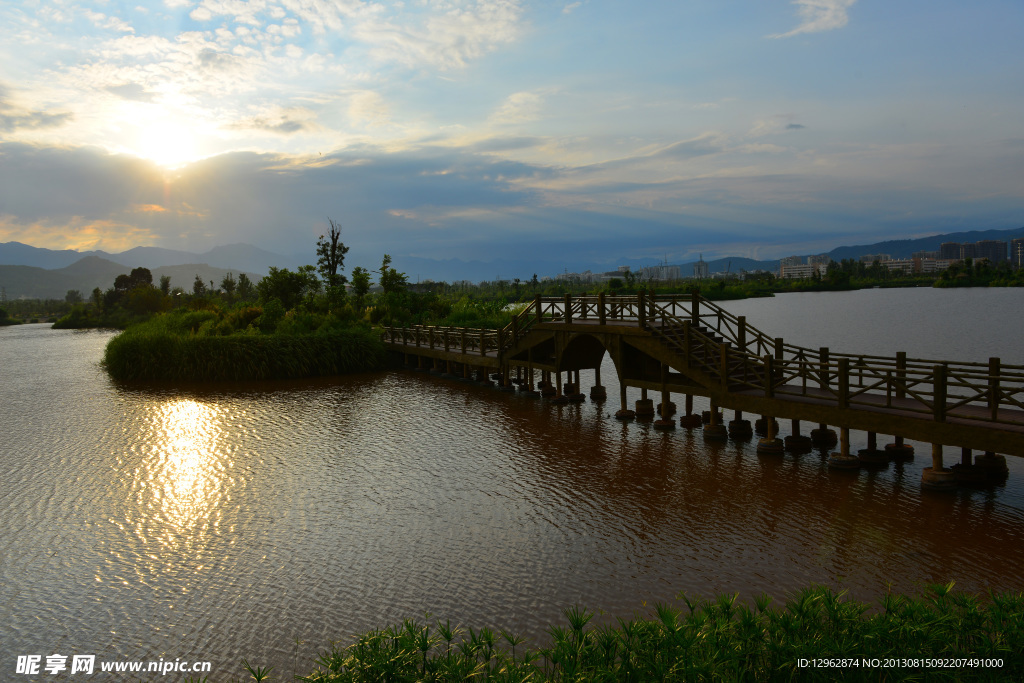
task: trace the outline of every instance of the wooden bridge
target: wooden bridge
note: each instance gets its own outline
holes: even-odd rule
[[[647,391],[661,392],[659,428],[673,428],[671,393],[683,393],[686,398],[686,413],[679,423],[693,428],[703,422],[692,414],[692,396],[707,396],[712,408],[705,417],[704,436],[709,439],[750,438],[749,422],[741,418],[744,411],[762,415],[759,453],[810,449],[810,444],[832,446],[838,439],[828,425],[840,428],[840,449],[829,462],[835,467],[854,467],[914,453],[904,438],[932,443],[932,467],[924,470],[923,483],[936,488],[950,488],[957,479],[1006,475],[1005,459],[996,452],[1024,457],[1024,365],[1004,365],[997,357],[983,363],[912,359],[901,353],[893,357],[832,353],[828,348],[810,349],[772,338],[698,294],[656,296],[640,295],[537,298],[500,330],[423,326],[382,328],[385,345],[418,366],[477,376],[482,382],[495,373],[500,387],[510,391],[516,384],[530,396],[539,388],[556,402],[579,398],[579,370],[593,369],[597,380],[591,398],[604,399],[599,370],[605,353],[610,354],[619,378],[621,407],[616,416],[623,420],[655,412]],[[961,446],[964,461],[950,470],[942,466],[942,445]],[[849,429],[868,432],[868,448],[853,456],[849,450]],[[777,417],[792,420],[793,432],[784,442],[776,437]],[[626,387],[637,387],[643,392],[634,412],[626,403]],[[800,420],[818,424],[809,438],[800,434]],[[876,434],[895,435],[895,442],[879,450]],[[719,409],[736,410],[735,419],[725,426]],[[971,449],[985,451],[985,455],[972,459]]]

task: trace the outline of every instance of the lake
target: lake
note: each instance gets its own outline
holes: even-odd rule
[[[201,387],[128,387],[112,382],[97,364],[111,332],[52,331],[46,324],[0,328],[0,596],[0,641],[8,679],[19,655],[95,654],[98,661],[207,660],[213,682],[243,677],[241,661],[272,666],[282,679],[307,672],[328,643],[427,612],[466,626],[508,628],[543,642],[545,628],[573,603],[603,610],[605,621],[686,594],[739,593],[746,600],[764,591],[779,599],[811,583],[827,584],[869,601],[892,589],[913,592],[926,583],[954,581],[964,590],[1020,590],[1024,560],[1024,462],[1012,457],[1007,485],[945,494],[921,491],[920,478],[930,450],[919,443],[915,462],[854,474],[828,470],[826,452],[758,458],[754,443],[705,444],[698,431],[657,432],[646,423],[618,423],[614,367],[607,360],[601,374],[612,401],[560,406],[415,372],[399,371],[318,380]],[[836,351],[984,361],[998,355],[1007,363],[1024,363],[1024,292],[1010,289],[898,290],[783,295],[723,304],[769,334],[809,347],[828,346]],[[863,447],[867,435],[854,431],[852,448]],[[592,384],[592,373],[583,372],[583,391]]]

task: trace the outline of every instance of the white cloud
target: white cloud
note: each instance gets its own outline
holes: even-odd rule
[[[577,1],[567,5],[562,9],[562,13],[567,15],[582,5],[582,2]]]
[[[848,23],[847,9],[854,4],[857,0],[792,0],[792,4],[798,5],[798,13],[803,22],[789,32],[768,36],[772,38],[786,38],[805,33],[812,33],[841,28]]]
[[[471,60],[478,59],[501,45],[514,41],[518,36],[522,9],[518,0],[477,0],[473,2],[450,3],[441,11],[430,9],[421,18],[417,15],[401,16],[398,22],[371,15],[361,18],[353,29],[353,36],[370,46],[370,54],[379,61],[395,62],[414,67],[430,65],[444,70],[463,67]]]
[[[389,107],[381,95],[372,91],[362,91],[354,94],[351,98],[348,111],[350,119],[357,125],[374,126],[382,125],[389,122]]]
[[[514,124],[527,122],[535,120],[539,117],[541,107],[543,103],[543,98],[538,92],[523,91],[511,94],[491,116],[489,120],[494,124]]]

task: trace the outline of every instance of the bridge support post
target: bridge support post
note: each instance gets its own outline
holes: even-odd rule
[[[535,388],[535,373],[532,364],[532,353],[528,355],[528,363],[525,380],[525,384],[520,386],[520,390],[523,395],[529,398],[537,398],[539,395]]]
[[[679,420],[680,426],[690,429],[701,426],[703,423],[702,416],[693,413],[693,394],[685,394],[685,415],[681,416]]]
[[[454,362],[450,360],[444,361],[445,368],[444,372],[441,376],[451,379],[457,379],[457,377],[454,373]]]
[[[943,448],[942,444],[932,443],[932,466],[922,469],[922,488],[931,490],[946,491],[955,489],[955,478],[952,470],[943,467]]]
[[[785,450],[796,453],[804,453],[809,452],[812,448],[812,442],[810,438],[800,434],[800,421],[796,419],[791,419],[792,434],[784,439]]]
[[[777,438],[778,423],[774,417],[766,415],[758,421],[763,423],[765,428],[765,436],[758,441],[757,450],[758,455],[780,455],[784,453],[785,448],[782,440]]]
[[[768,420],[771,420],[771,432],[773,436],[778,433],[779,427],[778,421],[774,418],[770,418],[766,416],[762,416],[755,421],[754,429],[757,434],[762,435],[767,435],[769,430]]]
[[[986,451],[983,455],[979,456],[974,459],[975,468],[979,470],[984,474],[986,481],[1000,481],[1005,480],[1008,476],[1008,470],[1005,456],[996,454],[990,451]]]
[[[670,400],[670,393],[667,388],[667,378],[668,366],[662,363],[661,368],[661,402],[658,407],[660,418],[654,422],[653,427],[659,430],[674,430],[676,426],[675,421],[671,418],[675,411],[675,406]]]
[[[641,388],[641,398],[635,402],[635,414],[638,419],[653,419],[655,413],[654,408],[653,400],[648,397],[646,388]]]
[[[753,430],[750,421],[742,418],[742,411],[736,410],[734,413],[734,419],[728,423],[728,432],[731,439],[738,441],[751,439],[753,435]]]
[[[721,419],[722,414],[716,402],[711,400],[710,409],[710,418],[707,424],[703,428],[703,436],[706,441],[726,441],[728,438],[728,431]]]
[[[573,392],[570,397],[570,401],[575,402],[584,402],[587,396],[583,394],[581,390],[581,383],[580,370],[574,372],[575,376],[573,386]]]
[[[601,383],[600,366],[595,368],[595,384],[590,391],[590,397],[594,402],[607,400],[607,393],[605,388]],[[603,292],[602,294],[602,307],[603,305]],[[603,315],[603,307],[602,309],[602,317]]]
[[[627,388],[624,378],[620,377],[619,379],[620,391],[620,410],[615,413],[615,418],[621,420],[626,421],[634,419],[635,413],[627,408]]]
[[[900,436],[895,436],[894,443],[885,445],[885,450],[891,459],[899,461],[913,460],[914,456],[914,446],[904,443],[904,437]]]
[[[890,457],[888,451],[877,449],[877,434],[869,430],[867,448],[858,451],[858,456],[864,465],[873,466],[882,466],[888,464]]]
[[[552,403],[559,404],[563,404],[568,403],[568,398],[563,393],[563,386],[561,372],[555,371],[555,377],[556,387],[554,396],[551,400]]]
[[[514,392],[515,388],[513,382],[511,366],[507,365],[503,365],[501,374],[502,380],[499,390],[506,392]]]
[[[824,423],[819,423],[818,428],[811,431],[810,436],[813,445],[822,448],[830,448],[836,446],[839,440],[835,431],[831,429]]]
[[[551,371],[542,371],[542,378],[538,385],[542,397],[546,398],[550,398],[557,395],[556,390],[551,381]]]
[[[676,411],[676,404],[670,400],[670,393],[667,388],[668,370],[668,364],[661,364],[660,370],[661,378],[661,401],[657,407],[657,413],[661,418],[655,422],[655,428],[659,429],[670,430],[675,429],[675,423],[672,418]]]
[[[840,440],[839,438],[840,451],[831,453],[828,464],[829,468],[838,469],[858,469],[862,463],[857,456],[850,455],[850,431],[848,427],[842,427],[840,430]]]

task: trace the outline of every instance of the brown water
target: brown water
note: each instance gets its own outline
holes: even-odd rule
[[[465,625],[513,628],[541,641],[544,628],[575,602],[621,617],[682,592],[702,594],[767,592],[779,598],[814,581],[846,589],[863,599],[875,599],[889,587],[912,592],[924,582],[955,580],[965,590],[1020,590],[1024,555],[1024,463],[1013,457],[1007,486],[942,495],[920,491],[923,445],[915,462],[874,473],[830,473],[821,453],[767,460],[754,454],[753,444],[706,446],[697,432],[657,433],[647,425],[614,421],[615,403],[558,406],[427,375],[402,371],[327,380],[204,388],[127,388],[113,384],[96,364],[110,333],[56,331],[37,325],[0,329],[0,677],[12,680],[18,654],[95,654],[99,660],[212,660],[211,682],[242,678],[241,660],[273,666],[282,679],[310,670],[314,656],[331,641],[428,611]],[[760,328],[799,343],[822,327],[797,328],[816,311],[864,345],[887,339],[883,301],[892,304],[908,292],[871,292],[730,303]],[[967,349],[982,359],[1019,348],[1019,332],[1004,314]],[[851,311],[867,305],[881,333],[866,336],[864,319],[834,315],[838,302]],[[948,305],[946,291],[913,298],[914,316]],[[883,352],[851,344],[807,339],[843,351]],[[618,396],[611,365],[602,372],[610,396]],[[139,680],[184,680],[184,675],[141,674]],[[796,309],[792,319],[782,331],[772,326]],[[904,311],[901,326],[915,327]]]

